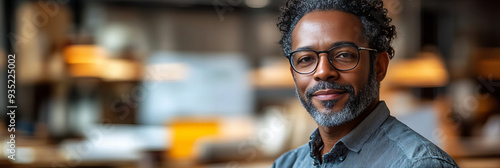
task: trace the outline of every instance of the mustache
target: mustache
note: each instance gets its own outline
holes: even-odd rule
[[[348,84],[344,85],[334,82],[328,81],[330,82],[325,81],[321,81],[309,89],[307,90],[305,95],[308,100],[310,100],[313,94],[314,93],[319,90],[331,89],[342,90],[352,95],[354,95],[354,88],[353,86]]]

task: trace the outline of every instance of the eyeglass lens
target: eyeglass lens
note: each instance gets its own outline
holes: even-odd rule
[[[328,53],[328,60],[333,66],[339,70],[348,70],[353,68],[357,65],[359,57],[359,51],[356,47],[352,46],[340,46],[330,50]],[[294,52],[291,56],[291,60],[292,66],[297,72],[302,73],[310,73],[316,69],[319,61],[319,57],[318,53],[323,53],[321,52],[317,52],[310,50],[305,50],[301,51]]]

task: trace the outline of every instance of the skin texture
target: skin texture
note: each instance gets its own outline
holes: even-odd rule
[[[309,48],[318,51],[322,51],[330,49],[336,42],[351,42],[361,47],[369,47],[367,41],[361,36],[359,31],[362,27],[360,20],[354,15],[339,11],[330,10],[326,11],[314,11],[307,14],[299,20],[292,33],[292,51],[302,48]],[[348,71],[337,71],[328,61],[325,53],[320,54],[320,61],[316,71],[310,74],[299,74],[289,68],[294,78],[299,96],[305,97],[306,91],[321,81],[330,81],[344,85],[350,85],[354,87],[356,96],[361,89],[367,85],[370,72],[370,67],[369,52],[365,50],[360,50],[360,60],[357,67]],[[324,147],[321,155],[329,152],[335,143],[353,129],[369,114],[379,101],[377,96],[364,111],[361,115],[354,119],[337,126],[329,127],[325,127],[318,125],[320,134],[324,143]],[[339,111],[344,107],[349,97],[349,93],[330,93],[326,95],[314,96],[311,99],[312,103],[320,112]],[[389,60],[387,52],[379,52],[375,60],[375,74],[376,78],[379,83],[384,79],[386,73]],[[320,102],[326,99],[336,99],[337,102],[333,108],[328,109]]]

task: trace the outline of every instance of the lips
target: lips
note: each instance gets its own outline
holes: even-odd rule
[[[319,90],[315,92],[312,94],[312,98],[322,101],[324,101],[333,100],[338,98],[344,95],[348,92],[344,90],[332,89],[326,89],[324,90]]]

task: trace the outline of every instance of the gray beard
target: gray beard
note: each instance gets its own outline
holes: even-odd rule
[[[321,81],[313,87],[306,91],[305,98],[299,95],[298,91],[296,86],[296,94],[299,98],[300,101],[305,108],[316,122],[319,125],[325,127],[331,127],[340,125],[345,123],[351,121],[361,115],[368,107],[372,102],[378,98],[379,92],[379,84],[376,79],[375,72],[372,68],[368,79],[368,83],[364,87],[360,89],[358,94],[356,96],[353,85],[343,85],[333,82]],[[333,107],[335,107],[337,103],[337,100],[323,101],[321,102],[325,108],[325,111],[321,112],[313,105],[311,99],[314,92],[322,89],[337,89],[346,91],[346,93],[349,93],[349,97],[346,103],[343,108],[339,111],[333,111]]]

